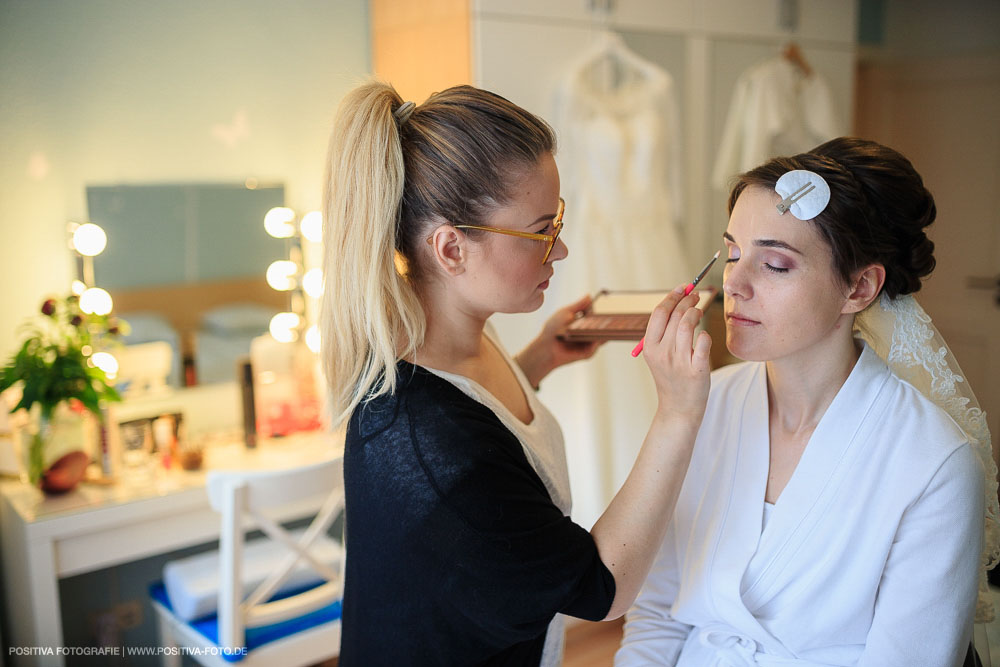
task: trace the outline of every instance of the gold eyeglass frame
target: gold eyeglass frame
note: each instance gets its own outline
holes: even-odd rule
[[[565,209],[565,204],[564,199],[560,196],[558,209],[553,221],[554,233],[548,234],[532,233],[485,226],[461,224],[451,225],[455,228],[462,229],[472,229],[496,233],[539,241],[544,241],[549,243],[541,263],[545,264],[561,232],[563,225],[563,217]],[[427,238],[427,243],[431,244],[433,240],[433,235]]]

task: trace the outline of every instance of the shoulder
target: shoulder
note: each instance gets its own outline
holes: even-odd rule
[[[419,366],[402,361],[397,364],[397,384],[394,392],[373,397],[359,405],[352,417],[352,423],[359,427],[359,437],[368,438],[387,428],[404,428],[422,442],[436,440],[453,442],[471,433],[500,435],[507,434],[513,437],[492,410],[467,395],[450,382]]]
[[[968,442],[968,437],[945,410],[912,385],[898,377],[890,371],[884,387],[888,413],[891,417],[891,424],[886,425],[897,431],[899,442],[906,442],[912,453],[922,452],[926,455],[932,454],[937,450],[938,455],[946,456]]]
[[[913,386],[890,372],[884,388],[886,410],[882,414],[882,428],[886,441],[891,443],[891,455],[902,467],[912,472],[921,467],[927,476],[933,476],[946,463],[961,477],[973,478],[982,476],[981,465],[966,433],[960,428],[946,411]]]
[[[347,437],[348,455],[356,457],[362,453],[373,460],[393,459],[395,466],[408,461],[410,466],[420,470],[441,489],[451,486],[459,478],[477,474],[485,469],[494,469],[499,465],[529,466],[519,441],[492,410],[467,395],[451,383],[423,368],[401,361],[397,367],[397,384],[395,392],[371,398],[356,409],[349,425]]]

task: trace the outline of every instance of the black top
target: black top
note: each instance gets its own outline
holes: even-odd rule
[[[521,444],[492,411],[428,370],[400,361],[396,394],[364,402],[354,411],[347,428],[344,464],[347,556],[340,663],[343,667],[393,665],[539,665],[547,628],[557,611],[589,620],[601,620],[609,611],[615,592],[614,578],[602,562],[590,534],[561,513],[525,456]]]

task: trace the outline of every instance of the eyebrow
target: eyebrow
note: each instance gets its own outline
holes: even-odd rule
[[[757,239],[753,241],[753,246],[776,248],[788,250],[800,255],[804,254],[801,251],[785,242],[774,239]],[[735,244],[735,239],[727,232],[723,232],[723,238]]]

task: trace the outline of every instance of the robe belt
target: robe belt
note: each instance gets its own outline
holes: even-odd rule
[[[759,652],[759,645],[754,640],[739,633],[731,627],[724,625],[711,625],[703,627],[700,631],[698,638],[701,644],[714,650],[716,659],[715,665],[719,667],[779,667],[789,665],[802,665],[800,661],[794,660]]]

